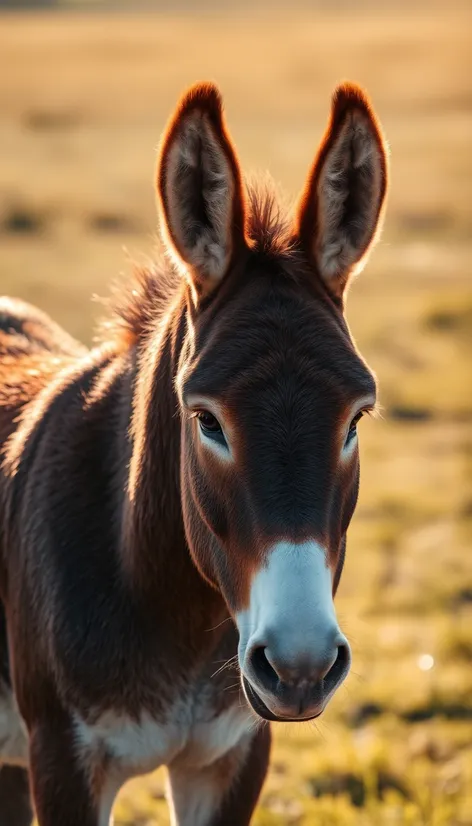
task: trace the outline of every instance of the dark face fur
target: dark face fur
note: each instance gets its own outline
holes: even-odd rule
[[[246,696],[256,711],[267,719],[307,719],[318,715],[349,670],[349,646],[338,626],[333,601],[344,561],[346,532],[357,501],[359,470],[356,425],[362,414],[375,406],[375,380],[354,347],[343,314],[343,295],[350,273],[359,268],[375,236],[386,188],[385,150],[378,125],[363,92],[353,86],[341,87],[334,96],[331,120],[307,184],[293,225],[277,226],[266,196],[253,197],[249,211],[237,160],[223,120],[219,95],[213,86],[198,86],[186,95],[166,133],[161,153],[158,189],[163,228],[170,250],[189,281],[187,329],[176,381],[182,416],[182,500],[188,544],[198,571],[222,593],[240,633],[239,659]]]

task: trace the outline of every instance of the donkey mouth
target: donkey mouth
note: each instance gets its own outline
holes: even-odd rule
[[[271,710],[257,693],[247,679],[243,675],[242,679],[244,691],[247,699],[254,711],[263,719],[272,722],[302,722],[311,720],[317,718],[323,711],[324,705],[318,706],[315,710],[308,714],[303,714],[302,710],[298,715],[289,714],[285,715],[275,713]]]

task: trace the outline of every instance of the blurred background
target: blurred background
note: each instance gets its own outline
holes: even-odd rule
[[[362,476],[360,502],[350,533],[347,563],[338,600],[340,617],[354,647],[353,673],[317,725],[277,727],[271,770],[254,823],[258,826],[384,826],[470,826],[472,819],[472,415],[472,10],[470,2],[390,1],[193,2],[186,0],[125,3],[0,0],[0,290],[35,303],[89,344],[100,307],[90,301],[92,294],[107,296],[109,282],[131,267],[129,259],[146,260],[152,253],[157,231],[153,187],[155,149],[163,126],[183,88],[198,79],[216,79],[224,93],[229,123],[246,171],[269,168],[284,190],[294,197],[301,186],[326,122],[332,88],[345,77],[367,86],[391,146],[391,187],[385,230],[367,268],[350,291],[347,314],[355,339],[380,380],[383,419],[363,421],[361,428]],[[163,772],[129,783],[117,803],[118,826],[167,825]]]

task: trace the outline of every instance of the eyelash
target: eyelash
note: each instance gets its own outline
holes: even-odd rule
[[[351,421],[348,433],[348,437],[349,439],[349,434],[353,434],[356,432],[357,426],[358,423],[363,416],[364,415],[364,411],[362,410],[357,413]]]
[[[350,424],[348,432],[346,438],[345,442],[345,446],[348,446],[351,441],[355,436],[357,432],[357,425],[361,418],[365,415],[373,416],[375,411],[374,408],[364,408],[357,413],[353,418]]]

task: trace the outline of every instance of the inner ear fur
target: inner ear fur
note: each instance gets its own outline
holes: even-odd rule
[[[295,228],[302,244],[315,264],[319,274],[334,295],[341,298],[350,275],[362,268],[380,227],[388,180],[387,149],[380,125],[366,94],[360,87],[352,83],[344,83],[335,89],[328,125],[304,187],[297,212]]]
[[[157,191],[162,233],[172,257],[191,279],[198,292],[208,290],[223,278],[244,241],[245,208],[241,170],[224,118],[222,100],[219,90],[212,83],[200,83],[190,88],[181,100],[164,134],[159,155],[157,178]]]

